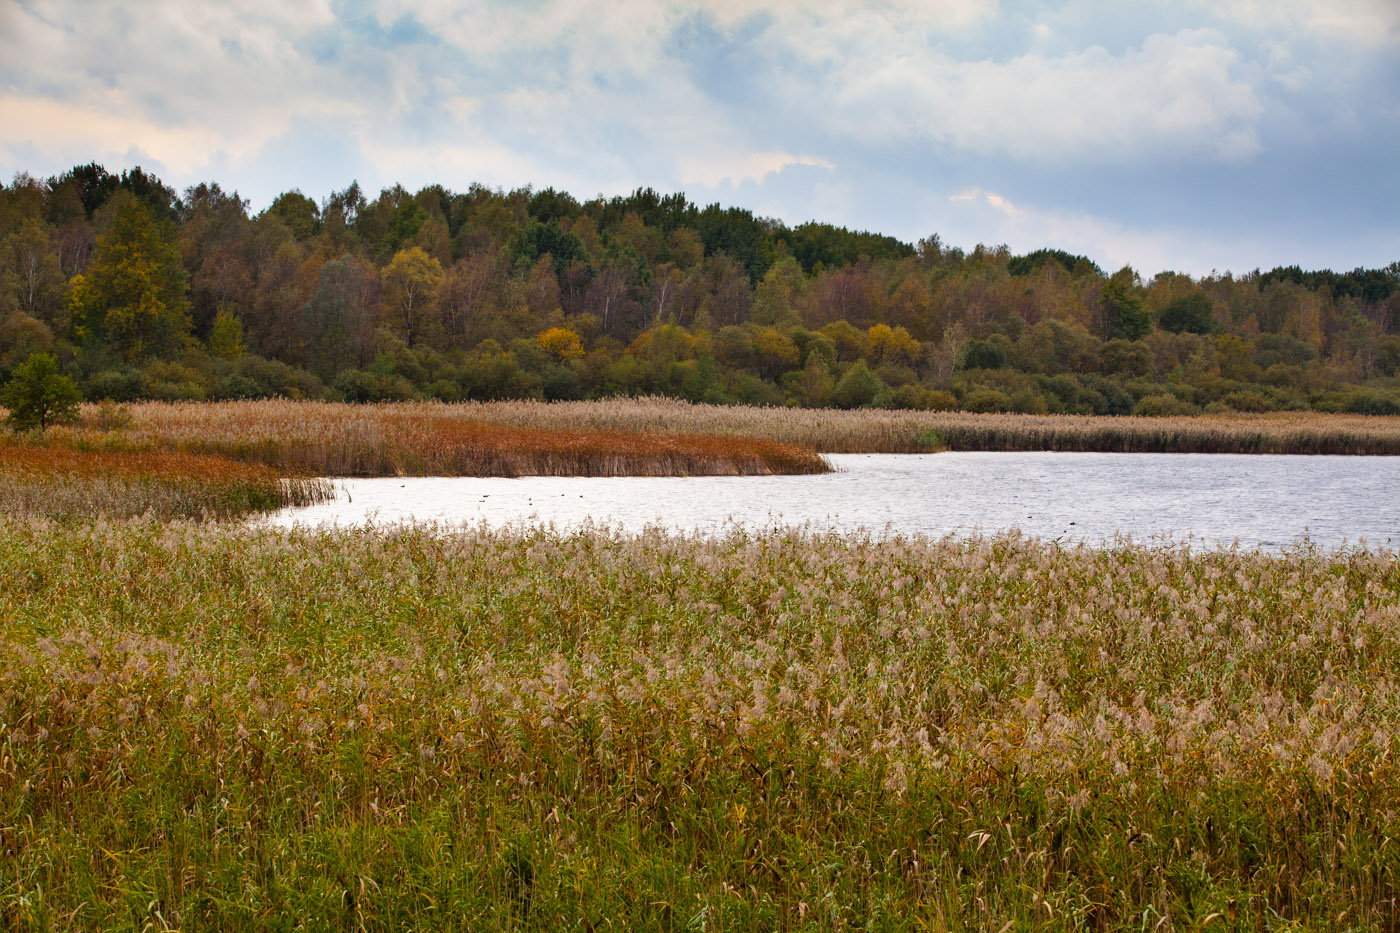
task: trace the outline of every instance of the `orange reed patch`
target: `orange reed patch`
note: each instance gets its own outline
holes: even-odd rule
[[[16,474],[40,477],[61,474],[80,476],[109,476],[130,479],[150,479],[162,481],[191,480],[207,483],[250,482],[276,482],[278,473],[267,466],[240,462],[217,456],[166,451],[115,451],[85,450],[61,446],[35,446],[10,444],[0,446],[0,473]]]

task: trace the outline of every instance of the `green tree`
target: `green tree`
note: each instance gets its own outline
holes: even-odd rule
[[[835,387],[832,394],[832,401],[836,406],[847,409],[870,406],[876,404],[886,387],[877,375],[869,369],[864,360],[859,360],[850,366]]]
[[[187,294],[187,276],[181,265],[173,223],[157,220],[147,205],[121,192],[113,200],[114,209],[111,228],[98,241],[96,258],[85,274],[74,277],[70,294],[70,310],[78,336],[99,336],[127,360],[134,360],[149,355],[168,356],[181,347],[190,329],[190,307]]]
[[[211,355],[225,360],[236,360],[247,351],[244,343],[242,325],[237,315],[225,308],[220,308],[212,326],[208,343],[208,348]]]
[[[1151,330],[1151,316],[1136,291],[1136,273],[1129,267],[1124,267],[1105,283],[1100,293],[1099,300],[1102,318],[1101,323],[1105,339],[1123,338],[1129,340],[1139,340]]]
[[[1212,302],[1206,295],[1198,291],[1194,291],[1189,294],[1174,299],[1164,306],[1158,315],[1158,322],[1163,329],[1176,333],[1189,332],[1199,334],[1209,334],[1216,330],[1216,323],[1213,316]]]
[[[37,429],[41,432],[51,424],[68,422],[76,419],[82,396],[72,380],[59,372],[54,356],[44,353],[37,353],[30,356],[15,369],[10,380],[0,393],[0,402],[10,411],[6,421],[17,431]]]

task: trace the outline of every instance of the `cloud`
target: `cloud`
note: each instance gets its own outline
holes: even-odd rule
[[[1225,3],[1218,0],[1192,0],[1190,6],[1208,11],[1213,15],[1262,31],[1306,36],[1319,34],[1346,42],[1370,46],[1400,44],[1400,5],[1393,0],[1231,0]]]
[[[761,182],[769,175],[780,172],[790,166],[797,165],[818,167],[831,171],[836,167],[827,160],[811,156],[796,156],[779,152],[751,152],[719,153],[684,153],[677,161],[682,184],[699,184],[709,188],[716,188],[725,183],[736,186],[746,181]]]
[[[891,48],[876,67],[869,67],[867,55],[857,55],[830,76],[826,85],[835,102],[826,124],[834,132],[882,140],[923,139],[946,150],[1003,155],[1032,161],[1073,159],[1099,163],[1141,159],[1202,157],[1238,161],[1261,151],[1257,124],[1264,108],[1239,56],[1217,32],[1189,30],[1172,35],[1151,35],[1137,48],[1115,55],[1098,46],[1056,57],[1030,53],[1002,61],[960,61],[890,35]]]
[[[553,185],[586,196],[647,186],[713,197],[795,221],[816,218],[904,235],[945,230],[943,210],[972,235],[1053,243],[1061,235],[1104,257],[1142,248],[1147,266],[1183,252],[1191,239],[1142,234],[1146,216],[1183,227],[1210,212],[1224,248],[1286,227],[1294,237],[1335,245],[1351,230],[1393,230],[1396,190],[1389,164],[1398,135],[1395,42],[1400,40],[1400,4],[1396,0],[1154,1],[1125,5],[1094,0],[629,0],[295,0],[192,3],[187,0],[0,0],[0,172],[56,173],[92,158],[118,169],[138,160],[177,188],[210,178],[240,189],[259,206],[289,187],[322,194],[356,177],[369,189],[394,183]],[[975,198],[949,202],[949,193],[976,190]]]
[[[1129,265],[1148,275],[1167,269],[1203,274],[1215,268],[1224,269],[1242,253],[1199,233],[1147,228],[1088,213],[1058,210],[1018,204],[995,192],[972,187],[949,196],[947,200],[964,214],[960,221],[979,232],[983,242],[1007,243],[1014,252],[1022,253],[1049,246],[1090,257],[1110,271]],[[1242,270],[1259,263],[1238,264]]]

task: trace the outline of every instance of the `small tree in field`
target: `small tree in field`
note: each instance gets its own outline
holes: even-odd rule
[[[43,353],[37,353],[30,356],[13,371],[11,379],[0,392],[0,403],[10,411],[6,421],[18,432],[37,428],[42,433],[50,424],[70,422],[76,419],[82,395],[70,378],[58,372],[57,364],[53,356]]]

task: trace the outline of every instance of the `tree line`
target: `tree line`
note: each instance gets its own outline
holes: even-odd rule
[[[0,378],[40,352],[51,355],[89,400],[303,397],[351,400],[573,398],[660,394],[716,403],[1128,414],[1311,409],[1400,413],[1400,264],[1341,273],[1284,267],[1237,276],[1105,271],[1088,258],[1052,248],[1015,256],[1005,247],[953,248],[934,235],[915,243],[815,221],[798,226],[649,189],[583,201],[552,188],[385,189],[372,199],[355,183],[318,201],[293,189],[259,213],[214,182],[177,192],[138,166],[116,174],[92,163],[43,181],[22,173],[0,191]]]

